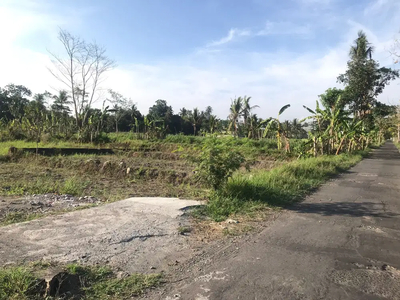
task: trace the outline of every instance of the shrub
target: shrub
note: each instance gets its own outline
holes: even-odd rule
[[[215,190],[217,190],[223,187],[232,175],[234,171],[238,170],[243,163],[245,163],[245,158],[240,152],[216,142],[216,138],[210,138],[205,141],[200,154],[196,156],[189,157],[189,160],[193,162],[196,166],[195,172],[197,177]]]

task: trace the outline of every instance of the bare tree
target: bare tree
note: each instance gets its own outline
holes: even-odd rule
[[[115,66],[115,62],[105,55],[106,49],[94,43],[88,43],[76,36],[71,35],[68,31],[60,29],[58,37],[65,50],[65,56],[60,56],[48,51],[52,57],[53,68],[49,68],[50,73],[66,86],[71,94],[73,108],[77,127],[81,130],[87,122],[90,109],[98,92],[105,73],[110,70]]]
[[[389,52],[392,56],[395,64],[400,62],[400,39],[398,36],[394,38],[394,41],[389,50]]]
[[[111,109],[107,110],[114,113],[115,121],[115,128],[117,134],[118,132],[118,125],[120,121],[129,111],[129,110],[133,105],[132,101],[130,99],[126,99],[124,96],[119,93],[114,91],[110,88],[108,91],[111,97],[111,99],[107,99],[107,101],[114,105]]]

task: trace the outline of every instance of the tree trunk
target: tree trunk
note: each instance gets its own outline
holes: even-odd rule
[[[336,155],[338,155],[342,147],[343,143],[345,139],[345,137],[343,137],[340,142],[340,143],[336,152]]]

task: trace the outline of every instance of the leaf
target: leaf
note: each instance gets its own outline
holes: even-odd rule
[[[309,117],[304,118],[299,121],[301,123],[309,119],[315,118],[313,116],[309,116]]]
[[[304,105],[302,106],[311,113],[314,114],[316,114],[315,111],[311,110],[311,109]]]
[[[278,123],[280,122],[276,119],[272,118],[268,123],[264,131],[263,137],[265,138],[268,133],[269,130],[272,125],[273,122],[278,122]]]
[[[292,105],[288,104],[284,106],[280,109],[280,110],[278,114],[279,117],[285,110],[291,106]]]

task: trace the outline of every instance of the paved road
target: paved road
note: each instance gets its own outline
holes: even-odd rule
[[[242,242],[227,247],[195,265],[187,272],[188,278],[176,283],[173,289],[161,295],[159,299],[286,299],[400,299],[400,245],[400,154],[392,143],[388,143],[380,149],[375,150],[370,158],[364,160],[346,173],[324,185],[321,189],[303,202],[283,213],[269,226],[261,232]]]

